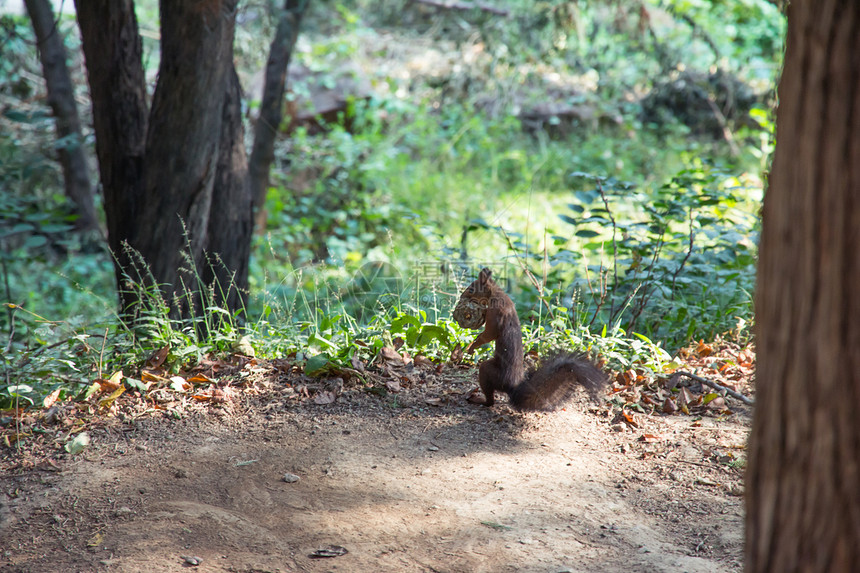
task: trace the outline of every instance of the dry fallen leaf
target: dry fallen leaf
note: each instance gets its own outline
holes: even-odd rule
[[[389,361],[401,363],[401,365],[404,361],[402,356],[394,349],[386,346],[381,349],[380,353],[384,359]]]
[[[386,389],[391,392],[397,393],[401,391],[401,387],[400,382],[396,379],[386,379],[385,382]]]
[[[485,397],[483,393],[479,388],[475,388],[468,393],[467,397],[467,401],[471,403],[480,404],[485,404]]]
[[[108,396],[99,400],[99,407],[103,409],[109,409],[113,404],[118,397],[122,395],[125,391],[125,387],[121,385],[116,389]]]
[[[169,346],[164,346],[153,353],[146,361],[145,365],[150,368],[159,368],[164,362],[169,354],[170,348]]]
[[[358,356],[359,355],[355,354],[350,358],[350,362],[353,368],[354,369],[362,374],[365,370],[364,364]]]
[[[336,400],[336,394],[333,392],[325,390],[321,390],[314,395],[313,400],[314,404],[323,405],[334,403]]]
[[[190,384],[181,376],[176,375],[170,377],[170,387],[175,391],[179,392],[183,392],[192,388],[191,384]]]
[[[57,388],[47,396],[43,399],[43,408],[50,408],[56,401],[60,393],[61,388]]]
[[[116,390],[120,385],[112,382],[112,381],[104,379],[97,379],[93,382],[98,385],[101,392],[111,392]]]
[[[685,387],[682,387],[679,392],[678,399],[678,403],[681,408],[686,407],[696,401],[696,397]]]
[[[215,383],[215,380],[206,375],[202,373],[198,373],[193,376],[187,379],[187,382],[193,384],[208,384]]]
[[[98,532],[90,538],[87,542],[87,546],[92,548],[101,545],[104,539],[104,535],[102,532]]]

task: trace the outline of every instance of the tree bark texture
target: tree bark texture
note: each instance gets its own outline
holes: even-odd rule
[[[228,73],[232,68],[232,40],[238,0],[161,0],[161,62],[150,115],[146,144],[145,185],[139,220],[130,237],[130,242],[148,263],[151,274],[171,303],[186,317],[194,311],[183,295],[199,292],[206,240],[216,172],[224,102]]]
[[[55,20],[50,0],[25,0],[25,5],[34,29],[48,95],[48,102],[55,118],[58,141],[57,152],[63,174],[66,195],[75,206],[77,216],[76,228],[81,231],[94,231],[98,229],[98,221],[95,209],[90,171],[85,154],[80,120],[74,94],[74,89],[66,62],[67,56],[62,36]]]
[[[269,176],[271,165],[274,159],[274,145],[284,113],[284,100],[288,67],[298,35],[302,17],[311,0],[285,0],[284,9],[280,12],[275,36],[271,44],[265,72],[264,84],[259,117],[255,129],[253,145],[249,161],[249,171],[250,183],[257,228],[261,230],[265,227],[265,214],[264,207],[269,181]]]
[[[214,289],[225,293],[215,301],[241,306],[247,285],[251,208],[240,111],[240,89],[231,60],[237,0],[162,0],[160,4],[161,28],[161,58],[157,85],[148,111],[140,41],[132,0],[75,0],[89,76],[101,179],[104,188],[110,247],[115,257],[122,312],[132,319],[141,300],[141,288],[159,287],[174,316],[189,316],[201,312],[208,280],[225,281]],[[204,250],[214,248],[217,269],[208,267]]]
[[[756,297],[757,393],[747,472],[746,563],[748,572],[855,571],[860,564],[860,397],[860,109],[860,4],[852,0],[794,0],[789,4],[787,50],[778,95],[776,149],[764,205]]]
[[[142,63],[142,46],[132,0],[74,0],[85,58],[92,104],[96,146],[108,233],[108,244],[114,256],[121,311],[125,312],[139,300],[126,280],[141,281],[145,271],[135,261],[126,246],[131,231],[139,224],[144,193],[144,157],[148,120],[144,69]]]
[[[207,261],[203,269],[204,283],[212,288],[214,297],[213,303],[223,308],[244,311],[248,288],[250,248],[253,235],[253,217],[241,107],[241,87],[235,68],[230,68],[223,110],[218,160],[216,171],[206,248]]]

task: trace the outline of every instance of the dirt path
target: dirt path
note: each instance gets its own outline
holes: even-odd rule
[[[561,412],[521,415],[502,405],[490,410],[466,403],[459,393],[435,408],[425,398],[438,395],[431,384],[384,397],[348,390],[333,405],[253,398],[232,409],[192,411],[184,420],[142,419],[135,424],[109,423],[91,432],[93,444],[80,455],[5,472],[0,479],[0,571],[225,571],[588,572],[728,572],[742,569],[742,473],[727,464],[745,444],[749,413],[742,411],[726,418],[683,416],[638,416],[637,427],[611,422],[610,408],[577,401]],[[312,552],[330,545],[343,546],[349,553],[332,558],[310,558]],[[455,381],[455,392],[468,389],[469,379]],[[283,480],[288,472],[301,478],[292,484]]]

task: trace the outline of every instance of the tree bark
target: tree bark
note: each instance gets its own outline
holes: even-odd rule
[[[750,439],[747,478],[746,563],[748,572],[855,571],[860,561],[860,427],[857,411],[860,395],[860,256],[860,97],[860,7],[854,0],[792,0],[788,7],[788,34],[784,70],[780,83],[775,155],[764,205],[756,297],[757,387],[756,410]]]
[[[144,290],[158,286],[174,317],[196,315],[202,310],[206,280],[216,278],[216,272],[207,269],[204,248],[215,248],[225,265],[224,274],[238,281],[243,293],[247,285],[247,271],[251,234],[236,221],[251,214],[245,171],[238,81],[233,71],[232,49],[237,0],[162,0],[160,4],[161,28],[161,62],[152,107],[148,114],[139,34],[131,0],[76,0],[93,104],[98,156],[109,232],[109,245],[115,256],[122,311],[129,318],[136,316]],[[234,293],[222,299],[241,306],[242,298]],[[233,208],[248,215],[229,215]]]
[[[48,95],[48,102],[55,118],[58,139],[57,152],[63,174],[66,195],[75,206],[77,216],[76,227],[79,231],[98,231],[98,221],[95,208],[89,168],[84,150],[80,119],[74,96],[74,89],[66,62],[66,52],[62,37],[58,30],[51,5],[49,0],[25,0],[26,8],[32,23],[36,38]]]
[[[252,198],[250,192],[241,105],[241,87],[235,68],[231,68],[224,102],[218,160],[215,179],[206,250],[208,260],[203,270],[203,280],[214,296],[213,303],[220,307],[240,311],[244,314],[248,289],[250,248],[253,232]]]
[[[283,119],[284,99],[288,67],[298,35],[302,17],[311,0],[285,0],[284,9],[280,12],[275,36],[271,44],[266,67],[263,91],[259,117],[256,126],[253,145],[248,166],[257,229],[262,230],[265,226],[265,214],[264,207],[269,181],[269,176],[271,165],[274,159],[274,145],[280,125]]]
[[[194,314],[201,288],[201,274],[217,164],[227,73],[232,67],[232,38],[238,0],[162,0],[160,4],[161,26],[161,62],[151,110],[146,144],[145,187],[139,216],[130,233],[130,243],[146,261],[155,283],[160,286],[175,313],[187,317]]]
[[[113,254],[121,310],[124,314],[139,301],[129,281],[141,284],[147,273],[130,253],[127,244],[129,232],[139,221],[144,189],[144,154],[148,121],[144,70],[142,63],[142,46],[132,0],[74,0],[85,57],[92,104],[96,146],[108,233],[108,244]]]

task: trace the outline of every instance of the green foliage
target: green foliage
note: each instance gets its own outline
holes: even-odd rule
[[[291,140],[289,179],[277,171],[267,199],[268,221],[268,240],[283,245],[281,256],[288,256],[291,263],[296,266],[316,262],[339,262],[355,258],[389,243],[393,234],[402,237],[411,243],[421,243],[421,234],[416,228],[414,213],[406,206],[395,204],[381,186],[381,175],[388,167],[382,161],[380,147],[385,145],[380,136],[379,126],[364,120],[366,128],[357,134],[350,133],[338,124],[324,137],[310,137],[304,129],[299,130]],[[369,115],[377,111],[362,109],[363,114]]]
[[[467,346],[475,335],[472,331],[459,327],[454,320],[441,318],[434,322],[427,322],[427,314],[422,310],[415,314],[401,314],[391,321],[390,330],[390,335],[400,337],[410,351],[445,359],[458,344],[463,347]]]
[[[58,390],[60,399],[76,396],[83,388],[91,372],[87,365],[97,365],[99,358],[99,347],[92,336],[83,330],[80,320],[74,318],[67,321],[52,321],[8,302],[4,307],[4,320],[9,327],[9,338],[3,348],[4,375],[0,385],[0,409],[29,406],[40,403],[43,397]]]
[[[32,83],[28,72],[39,72],[32,68],[32,62],[31,58],[33,51],[32,46],[34,41],[32,29],[27,18],[5,14],[0,17],[0,72],[0,93],[13,95],[22,98],[29,97],[33,91]]]
[[[695,339],[709,339],[729,331],[747,337],[752,315],[752,293],[754,285],[758,221],[753,212],[756,201],[737,179],[718,170],[701,167],[681,171],[666,184],[653,190],[580,172],[572,174],[575,187],[566,213],[558,216],[572,228],[572,235],[559,233],[551,236],[552,248],[546,245],[539,250],[516,233],[504,233],[524,265],[548,265],[542,289],[524,288],[520,305],[562,305],[576,324],[617,332],[638,333],[675,349]]]

